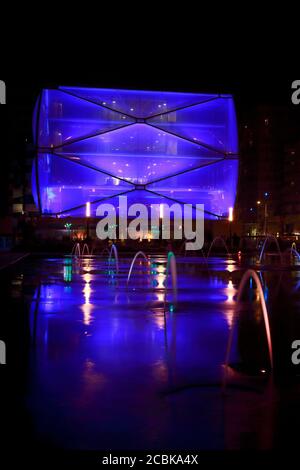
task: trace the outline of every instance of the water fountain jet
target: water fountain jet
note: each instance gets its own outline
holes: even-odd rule
[[[237,299],[237,303],[238,307],[237,311],[237,315],[234,316],[232,325],[229,336],[225,361],[225,375],[228,368],[229,362],[233,339],[233,336],[236,323],[240,310],[240,304],[244,289],[247,283],[250,279],[254,280],[258,290],[260,302],[263,314],[264,323],[268,346],[268,350],[271,369],[272,371],[274,366],[273,357],[273,352],[272,343],[271,332],[268,314],[262,285],[260,279],[258,275],[255,271],[250,269],[244,275],[241,281],[238,292]],[[226,374],[224,377],[224,385],[226,381]]]
[[[129,282],[132,272],[134,265],[136,261],[139,256],[143,256],[146,261],[149,262],[149,260],[147,256],[144,252],[140,251],[138,252],[137,252],[132,261],[130,267],[127,279],[127,287],[129,283]]]
[[[268,235],[265,240],[263,244],[259,259],[258,264],[261,264],[262,262],[263,256],[265,252],[265,250],[267,246],[268,241],[272,240],[275,241],[276,246],[279,254],[280,255],[281,263],[283,263],[283,258],[278,241],[276,237],[272,235]]]
[[[109,252],[108,248],[105,248],[101,251],[100,256],[102,256],[105,252],[109,255],[107,256],[110,256],[110,250]]]
[[[209,249],[208,253],[207,258],[208,259],[211,253],[213,247],[217,241],[221,241],[224,246],[226,250],[228,255],[230,255],[230,253],[228,249],[227,245],[225,241],[222,237],[216,237],[212,242]]]
[[[119,265],[118,252],[116,247],[115,244],[112,244],[111,249],[109,255],[109,260],[108,258],[109,266],[110,268],[112,258],[112,254],[114,254],[115,259],[116,263],[116,272],[118,275],[119,269]]]
[[[80,257],[81,255],[80,243],[76,242],[78,243],[75,243],[73,247],[71,252],[71,256]]]
[[[85,253],[86,250],[87,254],[88,255],[90,254],[88,245],[85,243],[83,247],[82,254],[81,253],[82,257]]]
[[[166,303],[167,285],[169,272],[171,272],[172,285],[173,289],[174,304],[176,305],[177,303],[177,273],[176,260],[175,256],[173,252],[169,252],[168,255],[167,265],[166,274],[165,286],[164,305],[164,314],[166,310]]]
[[[298,259],[300,262],[300,255],[298,251],[297,250],[297,246],[295,242],[292,245],[290,250],[291,254],[294,254]]]

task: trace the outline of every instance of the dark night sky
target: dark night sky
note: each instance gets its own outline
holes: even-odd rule
[[[60,85],[96,87],[160,90],[167,91],[208,92],[232,93],[240,104],[248,105],[252,103],[290,104],[291,84],[297,77],[295,76],[290,79],[262,76],[254,79],[247,76],[243,76],[231,78],[217,75],[209,77],[203,77],[200,70],[188,70],[184,73],[152,73],[148,72],[138,74],[117,72],[113,73],[100,71],[92,75],[79,73],[38,75],[22,78],[22,80],[11,78],[7,78],[8,98],[8,103],[13,104],[22,101],[30,103],[41,88],[56,87]]]
[[[6,185],[12,160],[25,161],[25,139],[32,140],[31,125],[34,104],[41,89],[56,87],[60,85],[98,87],[233,94],[236,102],[239,122],[243,124],[245,115],[261,103],[282,106],[291,113],[292,119],[300,122],[300,107],[291,104],[291,84],[299,75],[290,74],[284,62],[294,65],[295,53],[291,63],[287,57],[291,47],[283,49],[277,30],[275,35],[280,41],[280,46],[272,45],[263,22],[263,39],[255,49],[253,29],[248,36],[249,47],[234,28],[232,41],[228,40],[228,25],[226,24],[226,35],[215,36],[211,42],[211,30],[208,35],[199,24],[198,14],[192,15],[190,9],[185,17],[181,8],[178,16],[180,24],[187,27],[187,32],[172,25],[169,15],[165,18],[159,13],[147,28],[148,11],[141,14],[139,21],[124,24],[121,16],[121,27],[117,28],[115,14],[106,18],[94,15],[95,25],[90,15],[80,14],[80,25],[69,20],[64,22],[60,13],[48,31],[43,21],[39,26],[35,20],[32,42],[28,39],[30,26],[24,21],[25,30],[23,35],[19,34],[17,43],[4,48],[1,62],[0,79],[5,80],[7,87],[7,106],[0,106],[0,122],[2,150],[1,188]],[[3,144],[7,140],[7,151],[3,152]],[[291,78],[280,78],[280,72]],[[192,28],[193,18],[196,24]],[[241,26],[245,30],[244,21]],[[220,21],[225,22],[221,15]]]
[[[260,104],[282,105],[288,107],[294,114],[296,119],[300,119],[300,109],[291,104],[291,84],[297,77],[291,77],[291,79],[284,79],[275,77],[259,76],[254,79],[246,75],[232,78],[223,78],[217,74],[208,78],[203,76],[200,70],[188,68],[180,73],[163,72],[155,71],[135,74],[133,71],[124,73],[120,70],[111,72],[99,70],[92,74],[79,72],[38,74],[23,77],[22,80],[11,78],[7,78],[7,102],[11,109],[17,107],[30,122],[32,109],[39,91],[43,88],[54,88],[60,85],[96,87],[139,89],[169,91],[204,92],[230,93],[234,95],[239,113],[240,114]]]

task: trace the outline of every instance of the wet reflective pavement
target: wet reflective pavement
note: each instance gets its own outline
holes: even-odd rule
[[[262,267],[260,274],[271,325],[275,367],[273,377],[270,373],[262,315],[256,288],[250,283],[245,292],[225,386],[223,382],[225,357],[230,328],[237,310],[235,300],[239,284],[248,263],[234,259],[213,258],[206,264],[200,259],[179,258],[177,262],[178,280],[177,305],[170,280],[165,300],[166,257],[152,257],[149,264],[139,259],[128,287],[126,281],[131,259],[120,259],[120,273],[116,276],[114,264],[109,266],[106,259],[84,257],[81,261],[66,257],[62,259],[29,259],[12,271],[8,280],[11,299],[22,301],[30,339],[26,359],[26,373],[19,392],[32,428],[32,439],[56,448],[89,450],[114,449],[193,449],[202,450],[247,449],[270,449],[293,445],[298,438],[291,424],[300,417],[300,367],[291,363],[291,343],[300,337],[300,266],[282,267],[277,264]]]

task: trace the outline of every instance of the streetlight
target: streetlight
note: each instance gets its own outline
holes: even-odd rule
[[[265,191],[264,195],[265,199],[263,204],[264,208],[264,219],[263,230],[263,234],[266,235],[267,233],[267,227],[268,209],[267,198],[269,197],[269,193]],[[259,208],[262,204],[262,201],[260,200],[257,201],[257,205]],[[258,213],[258,226],[259,224],[259,211]]]
[[[260,216],[259,207],[261,206],[261,202],[259,199],[257,202],[258,209],[257,214],[257,231],[256,235],[257,237],[260,231]]]

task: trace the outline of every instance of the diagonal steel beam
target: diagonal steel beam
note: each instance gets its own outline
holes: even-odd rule
[[[179,176],[186,173],[203,168],[222,162],[226,160],[225,158],[218,158],[220,159],[215,159],[215,160],[204,165],[202,165],[192,168],[187,169],[161,178],[157,179],[145,184],[145,186],[159,182],[176,176]]]
[[[213,152],[223,156],[226,157],[229,155],[231,156],[233,154],[228,154],[228,152],[226,152],[222,151],[202,142],[192,140],[169,130],[167,130],[157,125],[147,123],[148,126],[155,128],[165,133],[193,144],[199,147],[199,148],[202,147]]]
[[[81,137],[75,138],[73,139],[56,146],[50,147],[38,147],[37,150],[41,149],[44,150],[50,149],[48,150],[56,149],[68,146],[69,145],[96,137],[100,135],[108,134],[108,133],[116,131],[136,124],[134,121],[133,123],[129,123],[107,130],[101,131]]]
[[[209,102],[217,100],[221,98],[221,96],[219,95],[217,96],[216,96],[200,102],[196,102],[196,103],[178,107],[170,110],[161,112],[150,116],[145,118],[146,121],[151,119],[154,118],[165,115],[175,112],[179,111],[203,104],[209,103]]]
[[[99,170],[101,169],[96,168],[92,165],[86,164],[86,163],[73,160],[69,157],[65,156],[55,152],[47,152],[51,155],[54,155],[58,157],[68,161],[74,164],[83,166],[88,168],[94,171],[105,174],[106,175],[119,180],[126,183],[133,185],[131,186],[136,186],[135,183],[130,182],[125,179],[108,172],[104,170]]]
[[[86,98],[80,96],[75,93],[59,88],[58,90],[64,93],[74,97],[82,100],[96,105],[100,107],[114,112],[115,113],[119,113],[124,115],[130,118],[135,120],[137,119],[135,116],[119,110],[117,110],[106,105],[100,104],[93,100]]]

